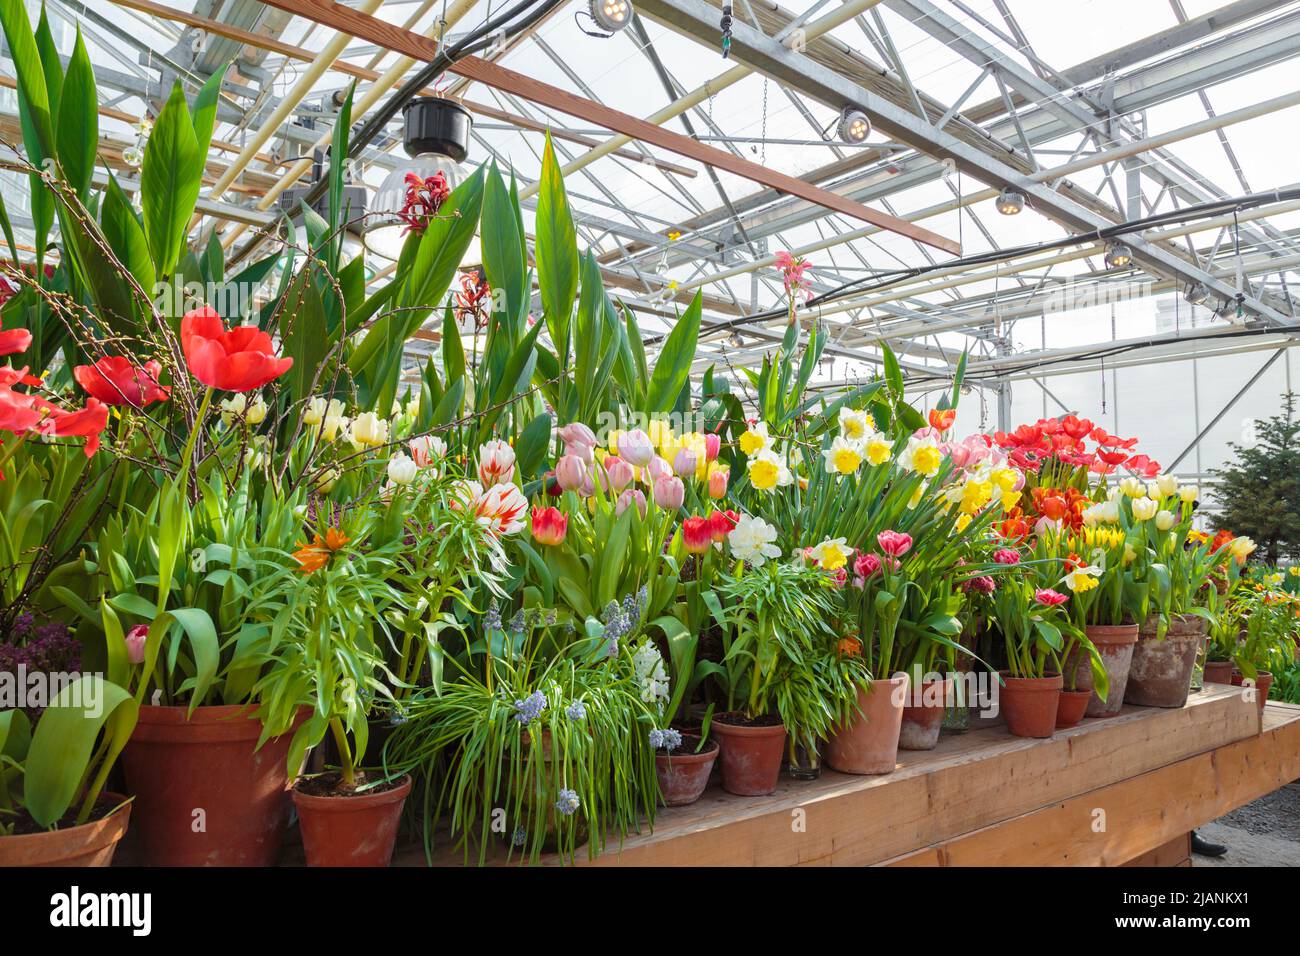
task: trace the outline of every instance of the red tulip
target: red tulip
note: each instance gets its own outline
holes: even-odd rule
[[[142,368],[134,365],[124,356],[106,356],[93,365],[74,366],[73,375],[78,384],[90,395],[107,405],[128,405],[139,409],[155,401],[166,400],[169,396],[169,388],[159,385],[158,378],[162,370],[159,362],[150,359]]]
[[[21,369],[15,369],[11,366],[0,367],[0,387],[8,387],[18,383],[31,386],[41,386],[42,380],[38,377],[28,374],[29,368],[25,366]]]
[[[277,358],[270,336],[254,326],[241,326],[226,330],[218,313],[209,306],[186,314],[182,319],[180,336],[185,357],[191,373],[202,383],[212,388],[228,391],[245,392],[263,387],[287,371],[293,365],[293,358]]]
[[[29,430],[40,422],[44,414],[37,405],[37,396],[14,392],[8,386],[0,387],[0,429],[20,434]]]
[[[18,328],[0,331],[0,356],[25,352],[30,347],[32,340],[32,335],[29,330]]]
[[[563,543],[567,534],[567,517],[554,506],[544,508],[534,508],[531,515],[532,533],[534,538],[543,545],[554,546]]]
[[[692,554],[706,553],[713,541],[710,519],[703,517],[693,516],[685,519],[682,523],[682,537],[685,550]]]
[[[1076,416],[1071,414],[1064,417],[1061,421],[1062,426],[1065,432],[1071,437],[1077,440],[1081,440],[1089,435],[1093,428],[1093,423],[1089,420],[1085,419],[1081,419]]]
[[[1043,588],[1035,590],[1035,599],[1040,605],[1047,606],[1056,606],[1061,604],[1068,600],[1068,596],[1052,589]]]
[[[712,540],[718,543],[725,541],[729,533],[738,525],[739,515],[735,510],[719,510],[712,512],[709,516],[710,529]]]
[[[956,409],[931,409],[928,414],[929,424],[939,432],[947,431],[953,424],[956,416]]]
[[[39,434],[61,437],[86,437],[87,441],[84,448],[86,456],[90,457],[98,450],[100,443],[100,433],[107,427],[108,413],[108,406],[93,397],[88,399],[86,407],[70,412],[64,411],[46,403],[49,413],[35,428]]]

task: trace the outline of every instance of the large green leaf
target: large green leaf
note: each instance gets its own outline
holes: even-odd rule
[[[493,163],[487,172],[482,205],[481,242],[484,268],[489,285],[497,295],[505,295],[505,311],[512,330],[526,308],[527,284],[527,261],[524,235],[518,224],[513,201],[497,166]]]
[[[57,115],[57,140],[58,158],[66,179],[84,202],[90,189],[98,140],[98,104],[94,74],[81,34],[78,28],[74,49],[68,65]]]
[[[646,396],[644,411],[648,413],[668,412],[672,409],[689,378],[690,369],[695,356],[699,329],[702,313],[702,298],[698,290],[690,305],[680,318],[665,342],[654,366]]]
[[[563,177],[548,133],[545,142],[535,223],[535,251],[541,302],[552,340],[564,365],[569,347],[569,322],[578,285],[579,261],[575,229],[564,186]]]
[[[83,784],[100,731],[104,731],[104,773],[124,746],[134,728],[138,714],[138,705],[125,690],[95,674],[86,674],[67,685],[44,712],[33,735],[24,773],[24,803],[35,821],[48,829],[64,817]]]
[[[201,186],[200,158],[206,151],[200,151],[190,114],[181,86],[178,81],[159,115],[145,148],[141,177],[141,196],[145,233],[159,278],[170,276],[180,257]]]

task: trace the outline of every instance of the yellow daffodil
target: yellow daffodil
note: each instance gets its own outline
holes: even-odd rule
[[[955,527],[958,532],[963,532],[970,525],[972,518],[970,514],[962,513],[958,517],[955,523]]]
[[[846,538],[840,538],[824,540],[809,550],[809,556],[815,560],[824,570],[835,571],[845,566],[853,550],[845,547]]]
[[[838,422],[842,436],[852,442],[861,442],[875,429],[874,422],[869,413],[852,409],[844,406],[838,413]]]
[[[828,474],[850,475],[856,473],[863,460],[863,456],[860,448],[857,443],[848,440],[838,435],[823,453],[825,461],[825,469]]]
[[[767,423],[757,422],[752,425],[740,436],[738,443],[742,452],[747,456],[752,456],[769,447],[772,441],[768,433]]]
[[[755,452],[747,466],[748,476],[754,488],[764,491],[773,491],[778,487],[792,484],[793,476],[783,460],[771,450],[765,448]]]
[[[926,482],[921,482],[913,493],[907,505],[908,510],[915,509],[920,503],[926,491],[928,486]]]
[[[863,441],[863,449],[866,459],[874,466],[882,465],[890,460],[892,453],[892,443],[887,436],[878,432],[873,432]]]
[[[931,437],[920,438],[913,436],[899,458],[900,465],[907,470],[914,471],[927,477],[933,477],[938,471],[942,461],[942,454],[936,441]]]
[[[988,481],[969,480],[963,484],[959,508],[964,514],[973,514],[979,511],[991,501],[993,496],[993,484]]]
[[[1021,476],[1016,469],[1008,467],[994,467],[989,472],[989,479],[1004,495],[1018,491],[1017,485],[1021,483]]]

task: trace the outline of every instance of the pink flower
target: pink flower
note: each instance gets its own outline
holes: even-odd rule
[[[998,548],[992,555],[993,560],[997,563],[1005,565],[1014,565],[1020,563],[1021,559],[1021,555],[1017,550],[1008,548]]]
[[[1043,588],[1035,590],[1035,600],[1040,604],[1046,606],[1056,606],[1068,601],[1068,596],[1052,589]]]
[[[656,454],[645,467],[646,479],[646,483],[652,485],[661,478],[668,478],[673,472],[673,466],[668,463],[667,459],[661,458]]]
[[[644,493],[640,489],[628,488],[621,493],[616,501],[615,510],[616,516],[621,516],[628,507],[634,505],[643,519],[646,515],[647,503]]]
[[[973,592],[987,594],[992,594],[996,589],[996,585],[994,579],[989,576],[979,576],[967,580],[962,585],[962,589],[968,593]]]
[[[131,664],[140,664],[144,662],[149,625],[139,624],[132,627],[126,632],[124,640],[126,648],[128,660]]]
[[[587,477],[588,471],[586,462],[577,455],[567,454],[559,459],[556,464],[555,473],[557,483],[564,491],[578,491],[583,485],[583,480]]]
[[[634,429],[619,436],[618,441],[618,450],[619,456],[636,467],[646,467],[654,456],[653,444],[645,431],[641,429]]]
[[[721,440],[720,435],[713,433],[708,433],[704,437],[706,460],[711,463],[717,459],[719,455],[721,446]]]
[[[707,492],[710,499],[719,500],[726,496],[729,480],[729,468],[718,468],[710,471],[707,481]]]
[[[680,478],[671,475],[661,477],[655,480],[653,487],[653,495],[655,503],[659,507],[674,511],[682,506],[684,499],[684,485]]]
[[[599,475],[602,486],[616,493],[620,492],[632,482],[634,476],[633,467],[619,456],[609,455],[604,460],[601,466]]]
[[[854,571],[856,576],[861,579],[867,579],[878,573],[881,567],[881,560],[877,555],[870,553],[860,553],[854,561]]]
[[[559,431],[559,436],[565,444],[565,455],[574,455],[589,463],[593,461],[594,449],[598,443],[596,437],[590,428],[582,423],[575,422],[564,426]]]
[[[895,558],[901,557],[911,549],[913,541],[910,535],[890,530],[880,532],[877,536],[878,544],[884,553]]]
[[[673,461],[673,470],[677,476],[687,479],[693,476],[696,470],[698,456],[694,451],[688,448],[682,447],[677,452]]]

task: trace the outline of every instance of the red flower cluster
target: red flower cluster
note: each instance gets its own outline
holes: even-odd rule
[[[1011,432],[994,432],[994,441],[1007,452],[1010,461],[1023,470],[1034,471],[1046,460],[1055,459],[1071,465],[1085,467],[1097,474],[1110,474],[1120,465],[1139,475],[1151,477],[1159,473],[1161,466],[1145,455],[1133,455],[1132,450],[1137,443],[1137,438],[1119,438],[1091,421],[1074,415],[1067,415],[1059,419],[1044,418],[1031,425],[1022,425]],[[1088,440],[1095,444],[1089,448]]]
[[[85,451],[88,458],[97,451],[100,444],[100,434],[107,425],[108,407],[93,396],[83,409],[66,410],[33,393],[13,391],[15,384],[38,385],[40,380],[27,374],[27,367],[20,370],[10,366],[0,370],[0,429],[18,435],[32,433],[47,436],[86,438]],[[30,332],[23,329],[11,329],[0,333],[0,354],[12,354],[25,351],[32,341]]]
[[[476,331],[483,328],[485,316],[484,303],[489,300],[491,290],[487,282],[485,274],[482,270],[473,270],[462,274],[460,279],[461,287],[454,295],[454,309],[457,320],[463,323],[472,317]]]
[[[412,233],[423,234],[430,220],[450,194],[451,190],[443,173],[440,171],[425,179],[414,172],[406,173],[406,197],[399,216],[406,223],[402,234]]]
[[[1054,522],[1060,522],[1063,526],[1075,531],[1082,529],[1082,517],[1084,510],[1093,504],[1092,500],[1074,488],[1060,489],[1040,486],[1032,489],[1031,496],[1034,512],[1038,515]]]
[[[702,554],[708,551],[710,544],[724,542],[727,536],[737,525],[740,516],[735,510],[719,510],[710,512],[707,516],[692,516],[683,520],[681,528],[683,545],[686,551],[691,554]]]

